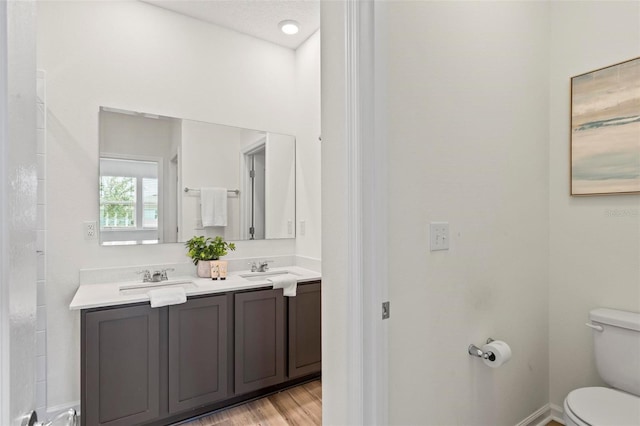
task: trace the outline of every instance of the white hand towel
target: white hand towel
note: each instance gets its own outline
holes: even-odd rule
[[[274,289],[282,288],[284,296],[291,297],[296,296],[297,284],[297,280],[295,276],[290,274],[285,274],[281,275],[268,278],[269,281],[272,282]]]
[[[201,188],[201,207],[202,227],[221,226],[227,226],[227,188]]]
[[[172,288],[165,288],[150,290],[148,293],[150,300],[151,307],[153,308],[184,303],[186,302],[186,295],[184,287],[174,287]]]

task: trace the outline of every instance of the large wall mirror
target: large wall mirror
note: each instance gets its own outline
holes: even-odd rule
[[[221,236],[230,241],[241,240],[295,238],[295,140],[293,136],[131,111],[101,107],[99,121],[100,131],[99,216],[100,244],[107,245],[150,244],[183,242],[196,235]]]

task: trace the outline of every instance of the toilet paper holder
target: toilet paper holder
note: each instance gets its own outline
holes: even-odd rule
[[[495,360],[495,356],[492,352],[488,351],[487,352],[483,352],[481,348],[473,344],[471,344],[468,348],[468,354],[474,356],[479,357],[484,359],[488,359],[489,361],[493,361]],[[495,340],[491,338],[487,338],[486,344],[488,344],[494,341]]]

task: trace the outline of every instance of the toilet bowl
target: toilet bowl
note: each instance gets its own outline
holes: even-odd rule
[[[614,389],[602,387],[588,387],[578,389],[569,393],[564,402],[564,421],[566,426],[640,426],[640,397]]]
[[[565,399],[563,416],[566,426],[640,426],[640,313],[599,308],[591,311],[589,315],[591,322],[587,324],[593,331],[594,350],[597,370],[603,381],[611,387],[589,387],[577,389],[570,392]]]

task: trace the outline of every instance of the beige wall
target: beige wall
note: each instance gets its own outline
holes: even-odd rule
[[[540,2],[392,2],[375,12],[385,14],[388,38],[386,79],[389,165],[389,288],[392,315],[389,324],[390,424],[465,425],[515,425],[548,402],[548,65],[548,4]],[[488,337],[505,340],[512,347],[513,359],[499,369],[491,369],[466,353],[469,343],[482,344]],[[428,229],[430,221],[450,222],[450,250],[429,252]]]
[[[601,2],[551,2],[550,49],[549,159],[550,171],[549,189],[550,197],[549,297],[550,315],[550,402],[561,407],[566,393],[575,388],[602,384],[596,370],[593,356],[591,330],[584,326],[590,310],[597,307],[607,307],[640,312],[640,195],[613,196],[569,197],[570,77],[640,56],[640,3],[632,1],[624,2]]]

